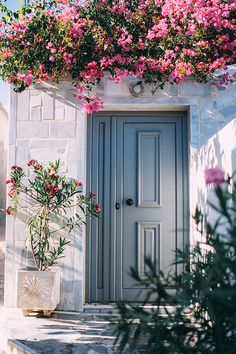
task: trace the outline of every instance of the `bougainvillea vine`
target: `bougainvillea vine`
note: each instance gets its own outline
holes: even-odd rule
[[[92,0],[83,2],[75,0],[64,0],[48,1],[34,0],[31,5],[23,6],[18,12],[13,13],[1,6],[6,15],[0,20],[0,77],[12,84],[17,92],[21,92],[31,85],[51,80],[55,82],[62,80],[69,75],[76,89],[76,96],[80,101],[82,109],[89,113],[101,110],[103,106],[100,97],[96,96],[95,86],[106,74],[109,79],[118,82],[130,76],[135,76],[145,83],[152,83],[155,91],[158,87],[163,88],[166,82],[177,83],[190,76],[200,82],[212,81],[225,86],[236,79],[236,74],[227,73],[227,66],[236,61],[236,0]],[[226,70],[221,76],[214,75],[217,69]]]

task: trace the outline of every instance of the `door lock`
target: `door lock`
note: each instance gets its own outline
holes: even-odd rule
[[[126,204],[129,206],[132,206],[134,202],[133,201],[133,200],[129,198],[129,199],[126,200]]]

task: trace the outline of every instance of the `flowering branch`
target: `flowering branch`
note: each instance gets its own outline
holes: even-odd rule
[[[26,209],[28,214],[25,222],[29,229],[29,236],[33,257],[39,270],[45,270],[58,262],[63,255],[66,245],[71,241],[65,237],[55,238],[55,234],[62,230],[67,230],[67,235],[75,228],[86,222],[86,217],[97,217],[101,211],[100,205],[96,203],[96,196],[92,193],[85,195],[81,194],[80,189],[82,183],[75,180],[69,180],[64,176],[60,175],[61,161],[50,162],[45,167],[35,160],[30,160],[28,166],[33,172],[32,177],[28,179],[28,187],[21,181],[27,176],[20,166],[12,166],[10,179],[5,182],[10,185],[9,197],[13,200],[13,206],[9,206],[4,212],[8,215],[16,215],[19,209]],[[73,215],[68,218],[67,211],[72,211]],[[26,204],[22,207],[21,199]]]
[[[236,5],[234,0],[97,0],[84,2],[65,0],[45,1],[35,0],[31,5],[23,6],[17,13],[11,13],[5,8],[6,15],[0,22],[0,77],[13,84],[18,93],[33,84],[51,80],[57,82],[65,77],[69,73],[77,91],[75,95],[80,102],[82,110],[88,113],[101,110],[103,106],[101,99],[94,94],[94,86],[108,73],[109,79],[118,82],[130,76],[135,76],[142,82],[155,84],[154,93],[158,87],[163,88],[166,82],[177,83],[191,76],[199,82],[216,81],[215,70],[226,70],[227,66],[235,62],[236,54]],[[226,85],[236,79],[236,74],[231,75],[226,72],[216,79],[219,84]]]

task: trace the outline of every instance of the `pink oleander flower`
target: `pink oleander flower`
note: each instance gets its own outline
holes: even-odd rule
[[[8,215],[12,215],[12,214],[14,210],[10,205],[8,208],[4,210],[5,214]]]
[[[215,168],[207,168],[205,171],[205,178],[206,184],[213,184],[216,186],[220,185],[225,181],[224,174],[225,176],[225,172],[222,169],[218,167],[213,167]]]
[[[99,204],[96,204],[96,205],[95,209],[97,213],[100,213],[102,210]]]

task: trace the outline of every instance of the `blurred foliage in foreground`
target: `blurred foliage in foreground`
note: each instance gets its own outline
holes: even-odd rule
[[[120,315],[115,325],[116,342],[120,350],[127,349],[129,353],[162,354],[170,353],[175,354],[221,354],[225,353],[230,354],[236,353],[236,183],[230,176],[222,183],[214,178],[207,183],[214,183],[215,202],[208,205],[215,210],[216,220],[210,223],[198,208],[193,216],[202,240],[191,250],[177,251],[174,266],[182,267],[183,271],[178,274],[170,273],[165,275],[163,272],[157,273],[155,264],[149,259],[145,259],[147,271],[142,279],[135,269],[131,269],[131,274],[138,286],[146,289],[146,300],[141,304],[129,304],[121,303],[116,305]],[[170,292],[171,287],[177,290]]]

